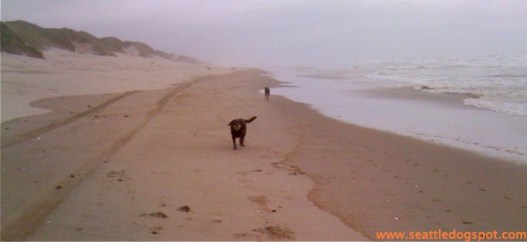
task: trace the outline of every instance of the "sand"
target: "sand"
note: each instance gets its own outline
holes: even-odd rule
[[[362,240],[375,239],[375,231],[427,231],[431,229],[456,229],[464,231],[522,231],[527,220],[527,167],[482,156],[469,152],[348,124],[325,117],[305,106],[274,95],[268,102],[258,90],[280,84],[257,70],[243,70],[225,74],[202,75],[164,89],[150,90],[133,89],[109,94],[46,98],[32,104],[53,111],[45,114],[19,118],[2,124],[2,239],[57,240]],[[247,118],[258,116],[249,126],[246,147],[233,151],[227,123],[234,118]]]
[[[309,178],[298,173],[296,167],[285,164],[284,158],[295,146],[295,138],[288,131],[289,127],[282,124],[280,114],[255,90],[273,82],[260,77],[261,71],[245,71],[236,74],[194,78],[193,82],[184,82],[165,89],[130,91],[124,93],[48,98],[31,103],[33,105],[54,111],[45,114],[20,118],[2,123],[2,239],[54,240],[287,240],[328,239],[341,240],[365,238],[334,216],[318,208],[306,196],[314,184]],[[227,123],[234,118],[246,118],[258,114],[258,119],[250,124],[246,147],[233,151]],[[267,136],[266,132],[274,132],[277,136]]]
[[[153,90],[167,87],[173,84],[187,82],[199,76],[214,74],[222,74],[231,72],[233,68],[215,67],[208,65],[193,65],[180,62],[176,62],[158,57],[144,58],[135,55],[121,54],[117,53],[117,57],[109,57],[78,53],[56,49],[51,49],[44,52],[46,59],[29,58],[5,53],[1,53],[2,65],[2,114],[1,118],[2,122],[8,121],[18,117],[46,113],[50,110],[28,106],[30,102],[44,98],[52,97],[93,94],[119,93],[127,91],[140,90]]]

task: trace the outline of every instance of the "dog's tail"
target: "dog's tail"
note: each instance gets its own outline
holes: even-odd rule
[[[247,120],[245,120],[246,123],[250,123],[251,122],[257,118],[257,116],[255,116]]]

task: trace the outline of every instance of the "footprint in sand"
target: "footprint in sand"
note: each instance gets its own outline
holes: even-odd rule
[[[262,237],[257,235],[247,233],[237,233],[233,235],[236,240],[253,241],[263,241]]]
[[[117,181],[120,182],[131,180],[132,179],[126,176],[126,172],[123,170],[119,171],[111,171],[107,173],[107,177],[112,178],[117,178]]]
[[[160,232],[163,228],[164,227],[159,226],[155,226],[150,228],[150,232],[153,234],[159,234]]]
[[[247,201],[248,200],[254,203],[255,203],[259,206],[261,210],[266,211],[271,211],[271,209],[269,207],[269,201],[266,196],[262,195],[260,196],[251,196],[247,197]]]
[[[149,214],[145,213],[142,213],[138,215],[141,217],[148,217],[148,216],[156,218],[168,218],[168,215],[164,214],[166,213],[160,212],[153,212]]]
[[[471,225],[475,224],[473,222],[469,221],[462,221],[463,224]]]
[[[287,227],[283,228],[279,226],[268,226],[264,228],[259,228],[252,231],[258,232],[265,235],[269,238],[273,240],[294,240],[295,238],[295,232]]]
[[[216,224],[223,223],[223,221],[219,219],[215,219],[211,221],[211,223]]]
[[[247,170],[235,172],[237,173],[235,174],[246,175],[250,173],[259,173],[264,171],[261,169],[255,169],[253,170]]]
[[[262,195],[258,195],[260,196],[251,196],[247,197],[248,200],[258,205],[260,209],[260,210],[257,211],[262,211],[268,213],[274,213],[278,211],[275,209],[271,209],[269,205],[269,201],[266,196]]]
[[[305,174],[298,166],[294,165],[289,165],[285,164],[282,162],[274,162],[270,164],[277,169],[282,169],[288,171],[288,174],[291,175],[301,175]]]

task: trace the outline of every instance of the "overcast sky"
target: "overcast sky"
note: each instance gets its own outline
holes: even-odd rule
[[[364,0],[344,1],[318,0],[314,1],[280,0],[57,0],[1,0],[1,21],[25,20],[44,27],[55,28],[66,27],[91,33],[98,37],[114,36],[124,40],[132,40],[144,42],[159,50],[192,56],[217,63],[244,65],[306,63],[318,62],[325,63],[336,63],[345,61],[446,56],[464,56],[498,54],[511,54],[527,52],[527,0]]]

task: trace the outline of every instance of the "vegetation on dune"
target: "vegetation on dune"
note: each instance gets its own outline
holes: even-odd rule
[[[151,57],[156,56],[180,62],[185,62],[193,64],[197,64],[201,63],[199,60],[189,57],[175,55],[156,50],[144,43],[132,41],[123,41],[114,37],[110,37],[98,38],[86,32],[73,30],[68,28],[44,28],[28,22],[22,21],[8,21],[6,22],[0,22],[1,26],[1,51],[8,53],[20,55],[24,55],[37,58],[44,58],[42,51],[52,48],[56,48],[81,53],[89,53],[104,56],[116,56],[116,53],[124,53],[129,50],[142,57]]]
[[[27,41],[23,41],[20,37],[8,28],[6,24],[0,22],[1,40],[1,51],[4,52],[11,53],[19,55],[24,55],[37,58],[44,58],[44,56],[38,49],[31,46],[27,44],[26,45]]]

